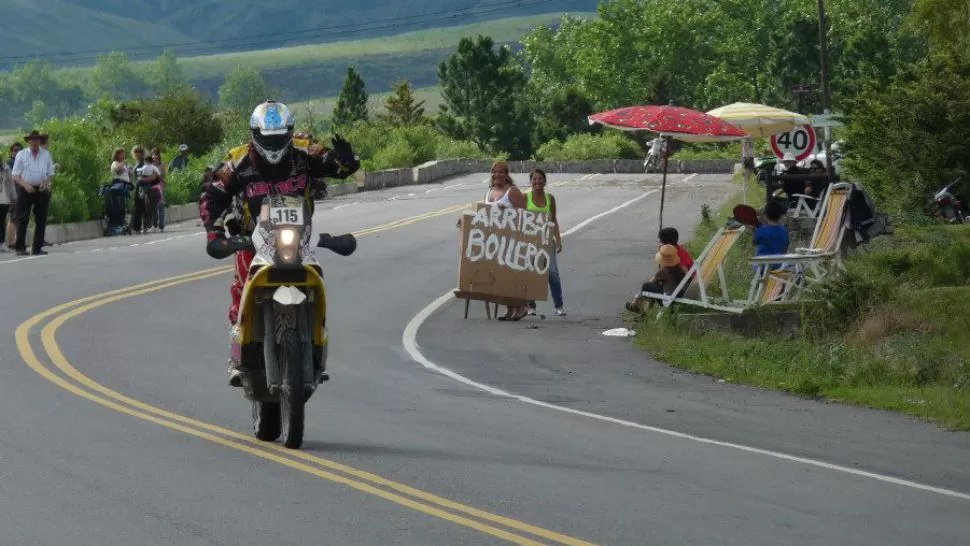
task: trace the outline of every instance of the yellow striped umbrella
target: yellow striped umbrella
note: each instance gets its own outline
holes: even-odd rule
[[[725,120],[754,138],[761,138],[788,131],[802,125],[810,123],[809,119],[804,115],[765,105],[738,102],[709,111],[708,114]]]

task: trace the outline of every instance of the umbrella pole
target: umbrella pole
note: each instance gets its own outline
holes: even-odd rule
[[[663,215],[665,200],[665,194],[668,165],[668,153],[669,137],[664,137],[663,156],[663,170],[662,181],[661,198],[659,218],[659,229],[663,229]]]

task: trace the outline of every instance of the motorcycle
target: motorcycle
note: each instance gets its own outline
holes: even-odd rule
[[[311,245],[312,217],[310,202],[301,196],[272,195],[264,199],[252,236],[237,235],[230,238],[226,251],[226,258],[240,250],[251,250],[255,252],[242,293],[238,318],[232,329],[231,357],[245,373],[241,377],[244,396],[251,401],[254,432],[256,439],[273,442],[282,436],[286,448],[297,449],[303,444],[305,405],[320,384],[329,380],[326,370],[328,335],[326,324],[326,294],[321,265],[314,254],[314,246],[327,249],[343,256],[350,256],[356,249],[356,238],[350,233],[334,237],[327,233],[320,234],[316,245]]]
[[[934,215],[942,218],[948,223],[954,224],[957,223],[962,224],[968,221],[962,202],[949,189],[961,180],[958,179],[936,192],[931,200],[931,204],[934,209]]]
[[[649,149],[643,165],[645,172],[649,173],[657,170],[661,164],[662,158],[662,154],[665,148],[664,144],[664,140],[661,136],[647,142]]]

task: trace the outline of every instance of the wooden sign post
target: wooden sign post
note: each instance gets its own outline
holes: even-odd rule
[[[469,305],[472,300],[485,302],[487,317],[491,318],[489,304],[517,307],[526,305],[527,300],[544,301],[548,299],[548,274],[553,224],[548,222],[545,214],[511,208],[502,209],[490,204],[478,203],[475,212],[467,211],[462,218],[458,288],[454,291],[456,298],[465,299],[465,318],[467,319]]]

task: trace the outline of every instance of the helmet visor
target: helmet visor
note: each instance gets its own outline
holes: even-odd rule
[[[272,134],[264,134],[257,130],[252,130],[253,138],[261,148],[269,152],[278,152],[283,150],[292,142],[293,130],[281,131],[273,131]]]

